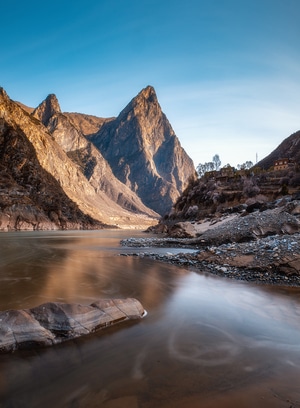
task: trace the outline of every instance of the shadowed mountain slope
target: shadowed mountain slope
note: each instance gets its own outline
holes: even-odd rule
[[[110,165],[116,177],[138,195],[146,205],[161,214],[169,211],[175,201],[188,184],[188,180],[195,177],[195,169],[192,161],[181,146],[168,120],[162,111],[153,88],[149,86],[139,93],[124,109],[117,118],[103,124],[98,133],[89,138],[101,152]]]
[[[67,196],[57,180],[40,165],[34,148],[24,132],[15,124],[9,124],[3,116],[4,112],[1,108],[0,121],[0,230],[12,230],[27,229],[31,230],[42,229],[76,229],[80,228],[89,229],[103,228],[103,224],[82,212],[75,203]]]

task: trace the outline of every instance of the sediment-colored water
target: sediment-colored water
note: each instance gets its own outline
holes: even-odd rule
[[[224,279],[157,262],[145,258],[117,256],[126,249],[119,247],[119,241],[133,233],[126,231],[77,231],[0,233],[0,310],[32,307],[47,301],[58,301],[87,304],[99,298],[136,297],[149,313],[142,321],[125,323],[80,339],[49,348],[18,352],[0,356],[0,407],[47,407],[163,408],[284,407],[300,407],[300,289],[261,286]],[[169,248],[160,251],[173,251]]]

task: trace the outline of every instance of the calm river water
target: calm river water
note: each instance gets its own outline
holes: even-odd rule
[[[19,408],[61,407],[80,408],[100,407],[111,408],[165,408],[300,407],[300,289],[266,287],[233,281],[145,259],[117,256],[120,252],[137,250],[119,248],[119,240],[126,237],[144,235],[137,231],[105,231],[27,232],[0,234],[0,302],[1,310],[33,307],[47,301],[77,302],[87,305],[100,298],[136,297],[149,313],[142,321],[125,323],[80,339],[49,348],[0,355],[0,407]]]

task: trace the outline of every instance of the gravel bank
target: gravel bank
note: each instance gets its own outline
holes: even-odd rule
[[[287,235],[267,237],[259,240],[248,243],[231,243],[218,246],[210,246],[188,254],[184,253],[174,254],[169,253],[161,254],[150,252],[133,253],[132,256],[146,257],[160,261],[165,262],[198,270],[202,272],[206,272],[232,279],[242,280],[262,284],[282,285],[300,287],[300,234],[291,235]],[[162,246],[162,240],[158,239],[154,246]],[[130,256],[130,254],[124,254],[123,255]]]
[[[160,254],[148,250],[144,253],[140,251],[133,254],[142,257],[147,257],[169,263],[192,268],[203,272],[207,272],[233,279],[244,280],[264,284],[272,284],[294,286],[300,286],[300,232],[298,216],[299,212],[299,202],[291,208],[293,215],[284,207],[234,218],[208,229],[196,238],[157,238],[129,239],[122,241],[122,245],[135,248],[178,247],[195,249],[195,253],[180,253],[174,254],[170,253]],[[295,210],[297,206],[297,215]]]

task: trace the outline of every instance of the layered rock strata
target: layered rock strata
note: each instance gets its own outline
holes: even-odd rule
[[[145,312],[140,302],[132,297],[125,299],[105,299],[99,300],[87,306],[78,304],[68,304],[52,302],[46,303],[34,308],[21,310],[9,310],[0,312],[0,352],[11,352],[20,349],[26,349],[41,346],[51,346],[72,339],[95,332],[106,327],[128,320],[140,319],[144,316]]]

